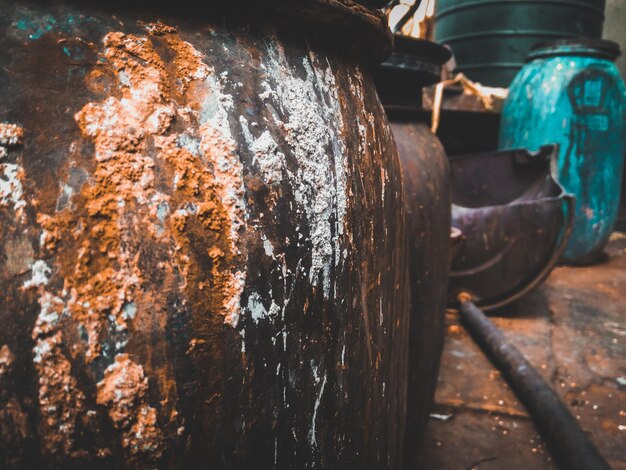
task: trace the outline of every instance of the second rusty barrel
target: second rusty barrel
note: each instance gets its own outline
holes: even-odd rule
[[[400,164],[393,139],[368,71],[369,59],[382,60],[392,45],[383,15],[349,1],[325,0],[247,2],[247,14],[226,7],[200,15],[191,2],[48,2],[0,0],[0,14],[0,334],[0,468],[399,468],[404,439],[409,320],[405,221]]]
[[[450,223],[451,212],[449,168],[444,148],[427,124],[428,116],[421,109],[421,88],[439,80],[442,64],[450,58],[450,51],[433,42],[396,35],[394,54],[375,71],[375,80],[397,144],[402,170],[407,219],[410,292],[409,347],[409,374],[407,396],[407,425],[404,456],[404,468],[414,468],[418,463],[419,442],[424,432],[432,404],[443,344],[444,318],[449,267]]]

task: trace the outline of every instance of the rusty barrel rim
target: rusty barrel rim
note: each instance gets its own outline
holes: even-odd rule
[[[302,0],[298,2],[291,0],[267,0],[264,2],[273,7],[279,13],[283,12],[303,20],[333,37],[333,45],[341,44],[347,52],[362,61],[374,64],[382,62],[392,53],[393,39],[385,14],[380,10],[369,8],[360,3],[356,3],[351,0]]]
[[[384,68],[390,68],[402,70],[411,73],[419,74],[424,72],[432,74],[431,80],[439,80],[442,65],[449,60],[452,54],[448,48],[435,42],[426,39],[414,38],[396,34],[394,37],[394,50],[391,56],[380,66]]]
[[[166,0],[111,0],[104,9],[113,6],[117,8],[139,10],[143,13],[165,13],[172,15],[192,18],[196,20],[217,15],[223,16],[229,21],[233,20],[237,21],[274,24],[296,21],[295,28],[305,30],[323,43],[325,41],[333,48],[343,50],[358,61],[373,64],[381,63],[391,54],[393,46],[392,34],[388,26],[386,16],[381,10],[374,8],[375,1],[356,2],[352,0],[246,0],[239,2],[224,2],[212,4],[209,14],[198,14],[197,2],[190,0],[180,0],[173,2]]]
[[[369,2],[356,2],[352,0],[301,0],[297,2],[290,0],[263,0],[259,2],[252,0],[247,0],[251,6],[265,6],[280,14],[286,14],[294,18],[298,18],[314,28],[316,32],[321,32],[332,39],[332,44],[336,47],[338,43],[351,55],[361,61],[374,64],[380,63],[391,55],[393,48],[393,36],[387,22],[386,15],[381,11],[365,5]]]
[[[422,88],[440,81],[442,65],[450,59],[451,51],[446,47],[435,42],[396,34],[394,38],[394,50],[390,57],[373,71],[374,79],[382,102],[386,110],[399,109],[421,109],[421,98]]]

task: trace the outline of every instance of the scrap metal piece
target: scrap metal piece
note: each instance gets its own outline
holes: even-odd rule
[[[450,157],[452,180],[452,225],[462,231],[464,238],[459,253],[452,261],[449,288],[449,303],[453,305],[459,292],[470,292],[478,306],[487,311],[506,305],[523,296],[542,282],[556,264],[570,235],[573,218],[573,196],[567,194],[559,183],[551,176],[550,163],[557,151],[556,146],[546,146],[533,154],[524,149]]]

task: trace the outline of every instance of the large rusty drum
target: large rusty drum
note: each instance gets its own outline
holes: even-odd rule
[[[383,15],[347,0],[272,1],[253,6],[244,19],[225,9],[205,17],[186,3],[162,10],[153,2],[138,2],[139,9],[98,2],[19,2],[0,0],[0,401],[0,468],[398,468],[404,439],[408,343],[408,295],[405,221],[398,155],[364,57],[382,61],[391,44]]]

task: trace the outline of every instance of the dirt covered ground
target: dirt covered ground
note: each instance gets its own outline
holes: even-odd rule
[[[554,388],[614,469],[626,469],[626,234],[614,232],[606,250],[606,256],[596,265],[584,267],[560,267],[555,269],[544,285],[516,304],[491,315],[492,319]],[[461,326],[453,313],[448,313],[446,321],[446,339],[434,408],[423,443],[422,468],[429,470],[478,469],[482,470],[521,469],[543,470],[556,468],[549,452],[537,434],[529,417],[503,379]]]

